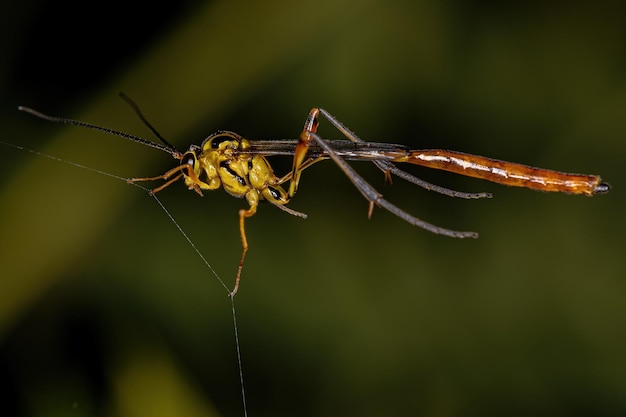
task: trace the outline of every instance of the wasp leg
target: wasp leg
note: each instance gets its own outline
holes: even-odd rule
[[[312,108],[305,122],[303,130],[299,137],[298,143],[294,152],[294,156],[289,189],[288,195],[292,198],[298,187],[302,171],[317,161],[315,160],[304,161],[309,148],[310,138],[308,133],[316,133],[319,124],[318,119],[321,108]]]
[[[183,170],[187,167],[184,165],[180,165],[171,169],[165,173],[161,175],[153,177],[147,177],[131,178],[126,181],[129,183],[142,182],[147,181],[168,180],[167,182],[156,188],[150,191],[153,195],[167,187],[173,183],[179,180],[183,177]],[[175,177],[171,178],[175,173],[179,173]]]
[[[184,177],[189,178],[188,189],[193,190],[201,196],[203,196],[202,189],[209,189],[205,183],[201,181],[195,173],[191,165],[180,165],[159,176],[153,177],[144,177],[127,179],[128,183],[142,182],[145,181],[168,180],[167,182],[156,188],[150,191],[152,195],[155,194]],[[174,178],[170,178],[171,176],[180,171]],[[186,170],[188,172],[181,172]]]
[[[398,168],[392,163],[388,161],[372,161],[380,170],[384,172],[387,179],[390,179],[390,173],[427,190],[436,192],[448,196],[468,199],[491,198],[493,194],[484,192],[478,193],[471,193],[456,191],[430,183],[414,176]],[[357,143],[365,142],[344,125],[335,117],[326,110],[319,108],[315,114],[312,110],[309,116],[321,114],[338,130],[347,138],[351,141]],[[311,126],[317,126],[317,121],[310,121],[307,119],[307,124]]]
[[[309,137],[317,143],[339,167],[354,185],[357,189],[369,202],[369,206],[368,215],[371,215],[375,204],[415,226],[422,228],[433,233],[457,238],[478,237],[477,232],[467,231],[456,231],[440,227],[424,221],[409,214],[404,211],[383,198],[381,194],[372,186],[368,183],[342,158],[335,152],[329,144],[316,134],[312,132],[308,132]]]
[[[229,295],[231,298],[234,297],[238,290],[240,283],[243,266],[248,249],[248,243],[245,231],[245,219],[253,216],[256,212],[258,204],[258,194],[255,189],[254,192],[247,193],[246,198],[250,204],[250,208],[246,210],[244,209],[239,210],[239,227],[242,245],[242,253],[237,272],[234,286]]]
[[[373,161],[374,164],[382,171],[391,178],[389,174],[393,174],[403,179],[429,191],[433,191],[447,196],[468,199],[492,198],[492,194],[487,192],[472,193],[457,191],[433,184],[414,176],[411,174],[398,168],[392,163],[388,161]]]
[[[300,173],[314,164],[321,161],[328,159],[324,157],[320,157],[316,158],[311,158],[301,163],[297,169],[299,174]],[[276,182],[279,185],[283,184],[293,178],[293,173],[294,172],[290,171]],[[293,194],[288,197],[293,197]]]

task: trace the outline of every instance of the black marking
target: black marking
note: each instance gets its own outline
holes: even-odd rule
[[[283,197],[282,193],[277,189],[273,187],[269,186],[267,188],[274,199],[277,200],[282,201]]]
[[[227,134],[223,133],[216,133],[209,139],[210,141],[210,147],[213,149],[218,149],[222,143],[236,141],[233,137]]]
[[[248,186],[247,181],[230,167],[230,162],[228,161],[222,161],[220,164],[220,168],[224,169],[229,175],[235,178],[240,185],[244,186]]]

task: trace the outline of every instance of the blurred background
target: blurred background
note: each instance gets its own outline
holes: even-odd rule
[[[469,201],[433,194],[397,179],[391,187],[371,164],[352,165],[390,200],[420,218],[448,228],[479,231],[479,240],[456,240],[430,234],[378,209],[368,221],[367,203],[331,161],[307,169],[290,207],[310,215],[305,221],[264,204],[246,226],[250,247],[239,293],[235,299],[248,410],[253,416],[422,416],[579,415],[616,416],[626,414],[626,287],[624,161],[626,150],[626,11],[619,2],[359,1],[193,1],[135,4],[113,0],[102,4],[42,1],[4,2],[0,16],[0,140],[124,177],[159,175],[175,165],[169,154],[98,132],[46,122],[15,110],[19,104],[153,139],[151,133],[117,95],[121,90],[133,98],[160,133],[181,150],[219,129],[231,129],[251,139],[296,138],[311,106],[323,106],[365,140],[407,144],[415,148],[445,148],[569,172],[599,174],[615,187],[610,194],[591,198],[510,188],[434,170],[408,168],[412,174],[459,191],[492,191],[494,199]],[[225,290],[147,193],[120,181],[1,144],[0,151],[0,400],[2,416],[243,416],[231,307]],[[158,196],[230,288],[241,252],[236,212],[247,205],[219,190],[199,196],[177,183]],[[292,164],[288,158],[273,158],[276,173],[284,174]],[[328,139],[341,137],[322,120],[319,132]]]

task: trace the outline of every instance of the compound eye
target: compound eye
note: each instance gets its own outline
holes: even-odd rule
[[[195,165],[196,161],[196,157],[194,153],[192,152],[186,152],[183,156],[180,162],[180,165],[188,165],[192,167],[192,169]]]

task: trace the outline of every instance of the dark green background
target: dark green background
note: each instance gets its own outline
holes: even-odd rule
[[[0,139],[124,177],[159,175],[175,164],[166,154],[101,133],[51,124],[16,111],[18,104],[148,137],[153,137],[116,93],[130,94],[161,133],[182,149],[220,128],[234,130],[251,139],[295,138],[311,106],[323,106],[366,140],[402,143],[418,148],[447,148],[566,171],[600,174],[615,187],[609,195],[590,198],[513,189],[432,170],[410,169],[427,180],[459,190],[494,192],[492,200],[466,201],[440,196],[397,181],[390,187],[371,164],[354,165],[392,201],[418,217],[446,227],[481,232],[480,240],[456,240],[426,233],[378,209],[368,221],[366,202],[334,165],[327,161],[308,170],[290,207],[310,215],[303,221],[265,204],[247,224],[250,249],[236,303],[249,415],[256,416],[426,416],[577,415],[618,416],[626,414],[626,271],[623,168],[626,144],[626,11],[619,2],[301,1],[187,1],[174,6],[111,1],[97,5],[75,2],[9,2],[1,6]],[[23,416],[234,416],[243,415],[230,305],[224,289],[150,197],[123,182],[2,145],[0,151],[0,415]],[[246,205],[218,190],[200,198],[178,184],[158,194],[227,285],[231,285],[240,253],[236,211]],[[323,121],[319,133],[331,139],[339,136]],[[275,160],[279,175],[289,170],[290,160]]]

